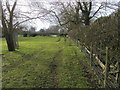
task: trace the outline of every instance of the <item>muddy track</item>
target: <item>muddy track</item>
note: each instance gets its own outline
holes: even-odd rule
[[[51,62],[49,68],[50,66],[51,79],[51,87],[49,88],[58,88],[58,82],[59,84],[58,80],[57,73],[58,64],[60,59],[60,55],[63,50],[64,49],[60,49],[55,55],[53,58],[53,61]]]

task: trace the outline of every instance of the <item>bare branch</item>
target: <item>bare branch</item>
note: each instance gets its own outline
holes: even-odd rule
[[[80,7],[81,11],[84,12],[83,8],[81,4],[81,2],[77,2]]]
[[[96,11],[91,17],[90,15],[90,19],[94,17],[99,11],[99,10],[103,8],[102,6],[104,5],[100,5],[98,9]]]
[[[92,7],[92,2],[89,2],[89,13],[91,11]]]
[[[17,0],[14,2],[14,4],[12,8],[11,12],[13,12],[17,3]]]
[[[9,32],[8,31],[7,26],[5,22],[4,11],[3,13],[3,8],[1,6],[2,12],[2,22],[3,28],[6,32],[5,33]]]
[[[15,27],[16,27],[21,24],[28,21],[35,19],[39,19],[39,18],[43,17],[49,13],[47,13],[45,14],[44,15],[32,18],[29,17],[29,18],[20,22],[15,23],[14,26]]]
[[[8,2],[6,2],[6,6],[8,11],[9,11],[9,14],[11,12],[10,9]]]
[[[61,22],[57,14],[55,13],[57,12],[52,11],[51,10],[52,14],[53,12],[58,21],[61,26],[68,24],[70,22],[75,22],[71,20],[66,21],[68,22],[62,23]]]
[[[53,12],[58,21],[61,26],[62,26],[61,22],[57,14],[55,14],[57,13],[51,10],[52,14]]]
[[[85,2],[83,2],[83,4],[86,12],[87,11],[88,11],[87,3]]]

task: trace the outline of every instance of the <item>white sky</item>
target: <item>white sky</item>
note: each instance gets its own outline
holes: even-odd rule
[[[35,7],[37,6],[31,6],[31,8],[28,6],[30,6],[30,2],[32,2],[36,3],[37,2],[38,3],[39,1],[42,7],[42,5],[48,8],[50,7],[48,3],[49,2],[57,2],[57,1],[61,2],[65,2],[69,1],[73,2],[76,0],[18,0],[17,4],[18,4],[16,8],[16,9],[18,13],[18,15],[21,11],[24,12],[28,12],[30,13],[25,15],[28,15],[30,17],[35,17],[38,13],[38,11],[35,11],[36,9],[39,10],[39,9]],[[24,23],[28,25],[35,26],[37,29],[37,31],[43,28],[47,28],[46,29],[52,24],[47,20],[47,21],[42,18],[43,19],[35,19],[30,22],[32,23],[28,22]],[[114,2],[112,3],[116,2],[120,1],[120,0],[93,0],[96,2],[103,2],[107,1],[110,2]],[[9,1],[10,1],[11,5],[15,0],[7,0]],[[109,10],[108,9],[107,14],[113,12]],[[82,1],[90,1],[88,0],[79,0]],[[2,0],[5,1],[6,1],[6,0]]]
[[[17,7],[21,10],[19,11],[25,12],[29,12],[30,10],[30,13],[29,14],[25,14],[31,17],[35,17],[39,12],[34,10],[36,10],[36,8],[32,7],[31,8],[29,7],[30,3],[30,1],[33,2],[39,2],[39,0],[18,0],[18,2],[17,2],[19,7]],[[30,26],[28,25],[36,27],[37,31],[38,31],[43,28],[45,29],[49,28],[50,24],[49,22],[42,19],[34,19],[30,21],[33,23],[27,22],[26,23],[28,26]],[[40,0],[40,3],[47,3],[43,0]],[[32,11],[32,12],[31,13],[31,11]],[[23,24],[24,24],[24,23],[23,22]]]

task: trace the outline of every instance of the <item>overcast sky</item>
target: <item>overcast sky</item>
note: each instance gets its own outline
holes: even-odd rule
[[[40,9],[36,7],[38,7],[39,6],[34,6],[37,4],[33,5],[30,5],[35,3],[36,3],[36,2],[40,4],[40,6],[43,6],[47,8],[50,8],[49,2],[58,2],[56,1],[61,2],[65,2],[69,1],[73,2],[76,0],[18,0],[17,4],[18,4],[16,8],[18,14],[19,16],[22,11],[25,15],[24,11],[25,12],[30,12],[25,14],[30,17],[35,17],[40,11]],[[26,22],[25,24],[29,25],[34,26],[38,29],[36,30],[40,30],[42,28],[47,28],[52,24],[55,24],[53,23],[54,22],[50,23],[50,21],[45,19],[46,18],[43,18],[39,19],[33,20],[30,22]],[[93,0],[96,2],[103,2],[107,1],[108,2],[115,3],[119,1],[120,0]],[[107,9],[106,14],[110,14],[112,11],[113,10],[108,10]],[[11,4],[16,0],[8,0],[10,3]],[[90,1],[88,0],[79,0],[82,1]],[[7,0],[2,0],[5,1]]]

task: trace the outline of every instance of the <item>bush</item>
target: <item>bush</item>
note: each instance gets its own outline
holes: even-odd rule
[[[27,34],[23,34],[23,37],[27,37],[28,35]]]

